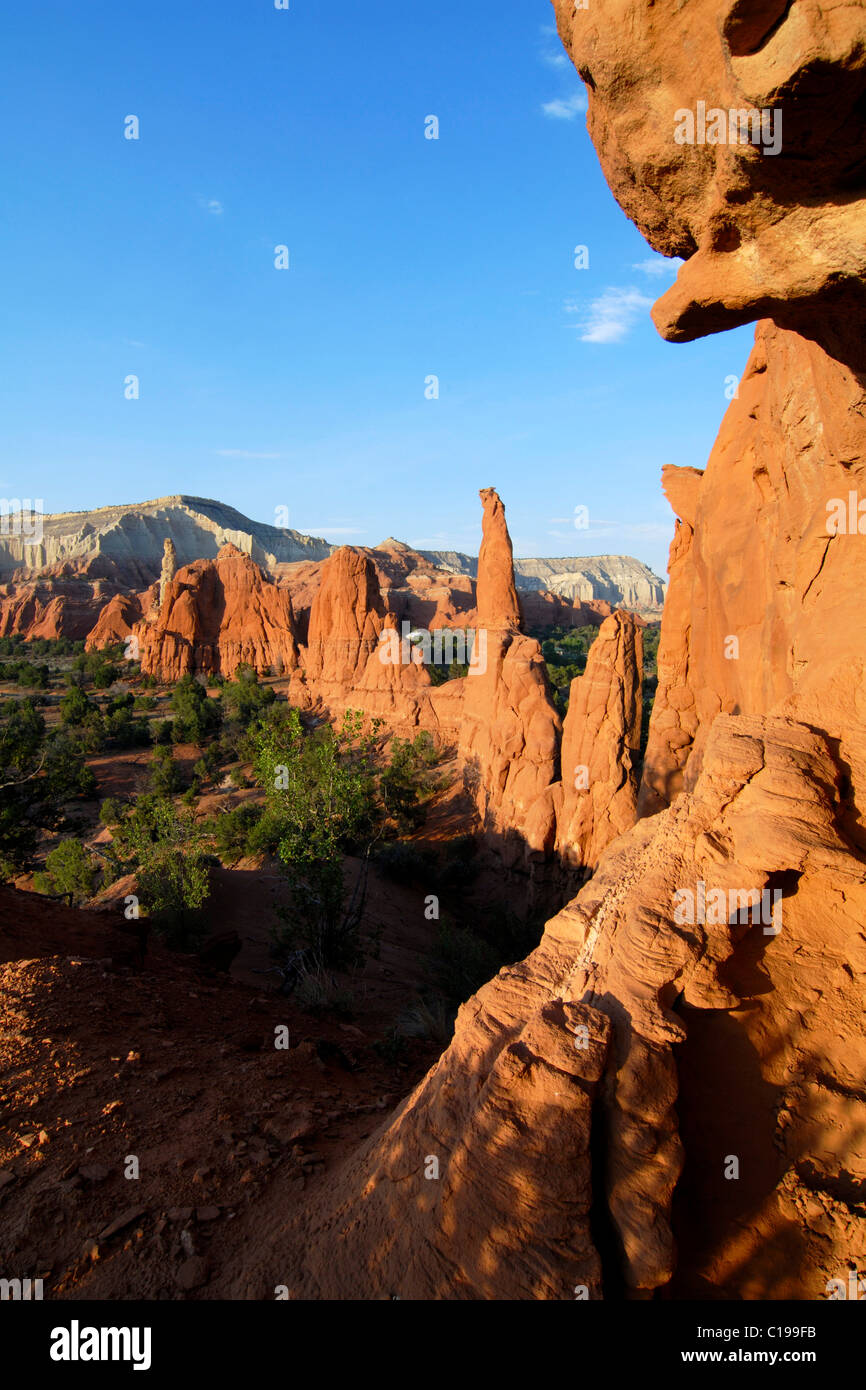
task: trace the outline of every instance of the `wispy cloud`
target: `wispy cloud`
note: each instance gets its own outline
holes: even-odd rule
[[[680,267],[684,263],[682,259],[678,257],[671,258],[655,254],[644,260],[633,264],[632,268],[645,274],[657,277],[665,275],[676,275]]]
[[[552,119],[572,121],[587,110],[588,103],[586,93],[582,87],[574,88],[577,80],[572,64],[563,49],[555,26],[543,25],[540,29],[539,59],[542,63],[562,75],[563,94],[543,104],[541,108],[545,116]]]
[[[222,216],[224,208],[220,200],[213,198],[207,199],[199,197],[197,201],[199,206],[210,215],[215,216]]]
[[[555,99],[542,105],[542,111],[549,118],[564,120],[575,120],[578,115],[586,112],[588,105],[586,95],[583,91],[572,93],[569,97]]]
[[[610,287],[587,306],[577,301],[567,301],[565,307],[567,313],[582,315],[580,339],[584,342],[608,344],[622,341],[644,312],[649,309],[653,301],[635,287]]]
[[[218,456],[228,458],[234,458],[252,460],[277,460],[283,456],[279,453],[259,452],[251,451],[240,449],[221,449],[216,451]]]

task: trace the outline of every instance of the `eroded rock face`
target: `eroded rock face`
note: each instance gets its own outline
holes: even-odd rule
[[[866,257],[863,152],[866,141],[866,15],[860,3],[820,4],[819,0],[691,1],[599,0],[578,9],[568,0],[553,0],[560,35],[589,91],[589,130],[608,181],[621,206],[659,253],[687,257],[674,285],[656,304],[653,315],[662,335],[678,342],[763,317],[813,336],[815,308],[830,317],[835,303],[863,312]],[[768,135],[755,145],[730,140],[730,119],[724,142],[709,142],[722,131],[699,126],[699,102],[705,111],[768,112]],[[689,134],[683,113],[694,115],[693,143],[676,141]],[[770,154],[778,132],[781,147]]]
[[[75,640],[86,638],[105,606],[122,588],[114,576],[111,566],[98,562],[86,567],[70,562],[62,562],[49,567],[31,579],[16,571],[12,582],[0,584],[0,637],[18,633],[28,639],[65,637]]]
[[[124,644],[130,652],[131,659],[135,659],[133,646],[127,642],[137,625],[144,621],[150,614],[158,612],[160,607],[159,586],[154,584],[142,594],[117,595],[104,606],[96,623],[87,636],[85,644],[87,650],[99,650],[107,645]]]
[[[222,545],[231,543],[261,566],[271,570],[276,564],[325,558],[332,550],[330,543],[292,530],[254,522],[233,508],[211,499],[180,495],[140,503],[105,507],[86,512],[45,514],[40,544],[30,544],[18,535],[0,536],[0,578],[24,580],[57,565],[71,564],[81,573],[108,573],[127,588],[145,587],[159,577],[166,539],[171,539],[176,549],[178,563],[185,566],[199,559],[215,559]]]
[[[159,603],[161,608],[167,593],[176,572],[177,566],[177,552],[173,541],[168,536],[164,543],[164,549],[159,582]]]
[[[864,1132],[850,1098],[861,1086],[866,1050],[850,974],[866,966],[863,937],[852,942],[845,918],[866,908],[866,875],[841,830],[838,773],[826,740],[792,720],[723,716],[710,731],[702,771],[689,795],[619,838],[579,896],[548,923],[543,942],[525,961],[505,969],[460,1010],[453,1043],[433,1070],[307,1212],[302,1232],[282,1231],[249,1269],[250,1288],[271,1283],[281,1260],[299,1272],[294,1297],[487,1298],[573,1298],[580,1284],[596,1299],[625,1284],[647,1293],[669,1281],[677,1262],[671,1210],[684,1159],[678,1119],[679,1073],[693,1046],[683,1013],[706,1017],[716,1029],[712,1086],[704,1096],[703,1145],[696,1179],[712,1237],[694,1260],[693,1278],[735,1297],[819,1297],[847,1259],[863,1260],[866,1237],[842,1194],[856,1192],[866,1170]],[[623,1253],[604,1266],[593,1241],[605,1208]],[[768,1060],[759,1084],[743,1068],[748,1052]],[[724,1168],[732,1152],[742,1157],[743,1182],[727,1181]],[[594,1165],[589,1151],[592,1124],[605,1127]]]
[[[139,624],[134,630],[140,645],[142,671],[173,682],[185,675],[200,673],[232,676],[240,663],[250,664],[257,672],[294,670],[298,660],[291,601],[288,593],[267,581],[256,564],[230,544],[222,548],[215,561],[203,560],[181,568],[170,582],[154,622]]]
[[[525,851],[544,854],[551,849],[556,831],[551,787],[558,779],[561,723],[552,701],[540,643],[520,633],[520,608],[514,580],[511,542],[501,501],[494,489],[484,489],[481,494],[484,511],[477,586],[475,669],[465,677],[459,750],[465,765],[464,778],[478,805],[481,823],[490,838],[498,841],[507,861],[524,856]]]
[[[862,828],[866,789],[864,666],[859,575],[866,541],[849,515],[851,494],[866,497],[866,393],[855,372],[832,358],[818,344],[762,322],[736,398],[729,408],[705,471],[665,469],[665,490],[680,521],[671,554],[670,587],[659,653],[659,686],[651,722],[641,799],[642,812],[658,809],[682,788],[686,759],[700,760],[703,743],[718,713],[780,713],[822,730],[834,741],[851,785],[848,801],[853,819]],[[844,529],[834,531],[839,511],[842,506]]]
[[[556,848],[563,861],[577,867],[594,868],[607,844],[635,824],[642,709],[642,641],[640,632],[631,616],[616,612],[604,622],[590,650],[584,674],[572,682],[568,710],[563,723],[561,790],[555,803],[557,827]]]
[[[359,683],[371,654],[377,649],[387,610],[382,600],[374,567],[368,557],[352,547],[344,546],[335,551],[323,567],[320,587],[311,607],[305,658],[305,667],[310,680],[349,689]]]

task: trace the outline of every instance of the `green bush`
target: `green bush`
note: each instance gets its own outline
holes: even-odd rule
[[[96,712],[96,707],[80,687],[74,687],[60,700],[60,716],[63,723],[72,726],[81,725],[89,713]]]
[[[79,798],[92,796],[95,790],[95,777],[85,763],[80,739],[65,727],[48,733],[43,718],[31,698],[19,701],[7,701],[0,709],[0,865],[0,879],[9,879],[31,864],[40,829],[55,829],[63,820],[66,803]]]
[[[124,818],[125,812],[124,804],[117,798],[106,798],[101,804],[99,816],[100,822],[107,827],[117,826]]]
[[[262,819],[264,807],[251,802],[246,802],[240,806],[232,810],[219,813],[210,821],[207,830],[212,835],[216,851],[223,863],[227,865],[233,864],[248,854],[257,852],[251,848],[251,835]]]
[[[377,849],[375,862],[382,873],[396,882],[406,884],[422,881],[429,884],[437,878],[437,864],[436,855],[429,849],[412,843],[400,842],[393,842],[382,846]]]
[[[150,765],[150,792],[159,797],[170,797],[184,788],[184,780],[180,767],[174,760],[171,748],[166,746],[157,746]]]
[[[282,910],[286,927],[283,945],[307,949],[315,969],[357,964],[361,957],[359,940],[360,910],[358,900],[346,906],[343,877],[343,856],[347,849],[371,840],[376,817],[374,754],[375,735],[361,736],[362,715],[348,711],[338,731],[328,723],[307,734],[296,711],[291,710],[284,727],[262,726],[254,736],[256,769],[273,820],[282,822],[277,850],[290,886],[290,903]]]
[[[76,839],[65,839],[46,856],[46,870],[34,874],[34,886],[37,892],[51,896],[68,896],[77,905],[93,896],[98,875],[97,870],[82,844]]]
[[[201,744],[216,732],[222,720],[222,708],[219,701],[208,697],[204,686],[191,675],[185,675],[174,689],[170,702],[174,720],[171,736],[173,742]]]
[[[438,985],[445,997],[455,1005],[462,1003],[495,976],[502,963],[498,953],[492,945],[474,932],[462,927],[443,922],[440,926],[437,942],[431,955],[432,970]]]
[[[234,680],[224,684],[221,697],[227,718],[244,731],[251,727],[276,699],[275,693],[272,687],[260,685],[256,671],[248,665],[242,663],[236,670]]]
[[[179,809],[164,797],[150,795],[141,798],[132,812],[118,825],[115,835],[115,853],[119,871],[137,873],[139,900],[144,912],[155,919],[154,925],[173,945],[193,945],[204,932],[202,910],[210,894],[209,858],[203,833],[191,812]]]
[[[415,829],[424,821],[426,813],[423,803],[431,795],[423,774],[438,761],[439,754],[429,733],[422,732],[411,742],[395,736],[390,743],[390,761],[380,780],[380,790],[386,811],[396,822],[403,834]]]

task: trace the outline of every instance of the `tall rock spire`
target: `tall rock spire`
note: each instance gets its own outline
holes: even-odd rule
[[[507,628],[520,629],[520,609],[514,578],[512,542],[507,528],[504,506],[495,488],[481,489],[480,496],[484,508],[483,521],[483,537],[479,555],[476,597],[478,627]]]

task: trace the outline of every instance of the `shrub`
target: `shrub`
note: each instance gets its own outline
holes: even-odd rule
[[[34,885],[37,892],[51,896],[68,896],[73,904],[78,904],[93,896],[98,871],[78,839],[65,839],[46,856],[46,870],[34,874]]]
[[[191,675],[185,675],[172,692],[170,703],[174,716],[174,722],[171,735],[173,742],[200,744],[217,731],[222,719],[222,708],[219,701],[208,697],[204,686]]]
[[[497,952],[490,943],[468,929],[443,922],[440,926],[437,942],[431,955],[433,973],[444,996],[454,1004],[462,1003],[495,976],[502,963]]]
[[[209,823],[208,830],[213,838],[216,851],[223,863],[229,865],[233,864],[246,855],[255,852],[250,846],[252,833],[262,819],[263,808],[251,802],[247,802],[233,810],[220,813]]]
[[[327,724],[306,735],[297,712],[292,709],[284,727],[262,726],[254,736],[257,775],[266,792],[268,809],[282,831],[277,850],[289,883],[291,900],[281,911],[286,924],[285,945],[304,945],[317,969],[356,964],[360,958],[359,933],[364,890],[346,907],[343,877],[343,853],[366,836],[369,849],[376,814],[373,757],[374,735],[361,737],[361,714],[348,711],[338,732]]]
[[[376,853],[376,863],[382,873],[396,882],[407,884],[423,879],[429,882],[437,877],[437,864],[435,854],[429,849],[412,843],[394,842],[379,847]]]
[[[81,725],[89,713],[94,712],[96,708],[80,687],[74,687],[60,700],[60,718],[63,723],[72,726]]]
[[[102,824],[108,827],[116,826],[124,819],[125,809],[123,804],[118,798],[106,798],[101,804],[99,818]]]
[[[265,711],[275,700],[275,691],[270,687],[261,685],[254,669],[248,665],[242,663],[236,670],[234,680],[224,684],[221,697],[227,717],[244,730],[248,729]]]
[[[203,933],[202,909],[210,893],[208,857],[202,832],[191,812],[178,809],[167,798],[151,795],[141,798],[133,812],[118,825],[115,841],[118,859],[124,871],[137,870],[139,900],[147,915],[155,917],[155,927],[175,945],[193,944]]]
[[[157,746],[150,767],[150,791],[155,795],[161,797],[168,797],[180,791],[184,785],[184,780],[179,766],[174,760],[171,749],[165,746]]]

